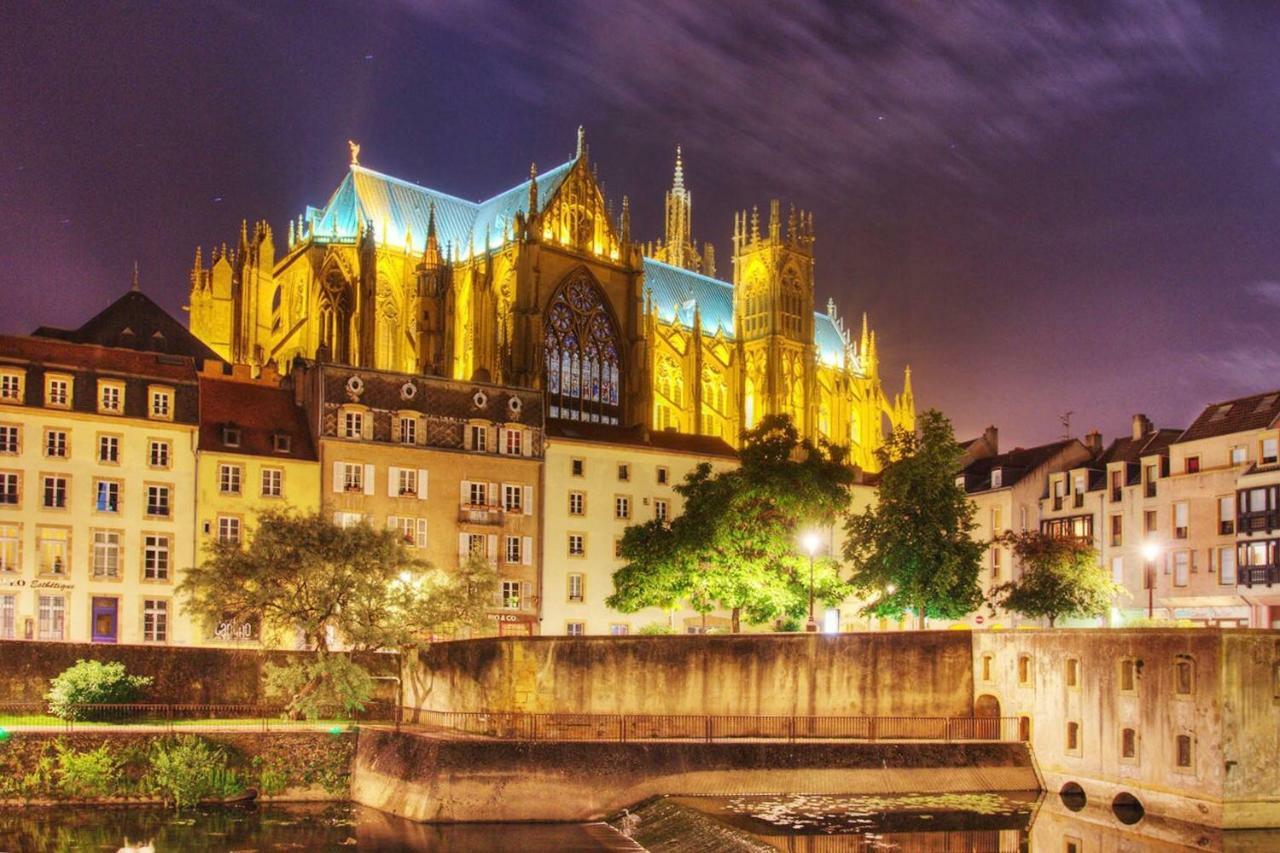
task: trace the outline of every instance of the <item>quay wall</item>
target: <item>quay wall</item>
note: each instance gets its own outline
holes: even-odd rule
[[[404,703],[407,708],[443,711],[502,711],[586,713],[752,715],[972,716],[973,684],[971,641],[967,631],[927,631],[905,633],[713,635],[494,638],[437,643],[403,656]]]
[[[359,803],[412,820],[440,822],[596,821],[654,795],[727,796],[776,793],[879,794],[1039,791],[1039,783],[1026,745],[1014,743],[705,743],[529,742],[440,739],[413,733],[361,728],[351,778],[352,798]]]

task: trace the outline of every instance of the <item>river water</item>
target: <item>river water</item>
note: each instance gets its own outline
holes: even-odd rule
[[[74,807],[9,809],[0,811],[0,851],[117,851],[128,843],[152,843],[154,851],[417,851],[551,853],[647,849],[661,853],[714,853],[718,851],[794,851],[800,853],[896,851],[994,853],[1066,850],[1073,839],[1081,853],[1096,851],[1280,850],[1280,833],[1223,834],[1192,827],[1159,823],[1124,827],[1107,812],[1077,814],[1062,808],[1053,796],[1038,800],[984,794],[907,797],[786,796],[725,798],[675,798],[652,801],[618,824],[634,841],[606,825],[522,824],[427,825],[415,823],[352,804],[282,805],[204,808],[178,814],[155,807]]]

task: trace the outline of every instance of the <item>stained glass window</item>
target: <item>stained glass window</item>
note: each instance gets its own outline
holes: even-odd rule
[[[586,275],[581,273],[563,285],[548,307],[544,336],[546,383],[551,417],[610,424],[619,424],[621,391],[618,334],[595,286]]]

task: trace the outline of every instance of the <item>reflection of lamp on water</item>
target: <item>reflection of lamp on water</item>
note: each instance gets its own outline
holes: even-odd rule
[[[1146,541],[1141,547],[1141,552],[1145,562],[1145,585],[1148,592],[1148,619],[1153,618],[1154,602],[1154,589],[1156,580],[1155,561],[1160,555],[1162,550],[1160,545],[1153,541]]]
[[[817,633],[817,625],[814,613],[814,564],[815,556],[821,542],[819,535],[815,532],[810,532],[805,534],[802,540],[802,545],[809,555],[810,578],[809,587],[809,597],[808,620],[806,624],[806,632]]]

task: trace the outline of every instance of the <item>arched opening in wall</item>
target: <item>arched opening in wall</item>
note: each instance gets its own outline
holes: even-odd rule
[[[1087,804],[1087,797],[1082,787],[1078,784],[1074,782],[1068,782],[1060,789],[1060,797],[1063,804],[1067,809],[1074,812],[1078,812],[1084,809]]]
[[[1028,743],[1031,739],[1031,720],[1029,716],[1021,714],[1018,718],[1018,738],[1020,742]]]
[[[975,737],[979,739],[998,740],[1000,735],[1000,718],[1001,708],[998,698],[990,694],[981,694],[975,701],[975,729]]]
[[[552,418],[617,425],[620,420],[622,401],[620,339],[615,322],[595,282],[586,271],[580,269],[568,277],[548,303],[544,333],[545,386]]]
[[[1140,801],[1129,792],[1121,792],[1113,799],[1112,806],[1113,812],[1118,820],[1125,825],[1135,825],[1145,817],[1145,810]]]

